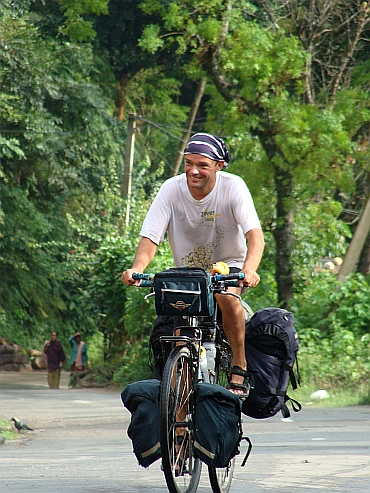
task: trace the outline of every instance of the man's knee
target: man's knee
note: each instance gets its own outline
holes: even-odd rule
[[[241,305],[240,300],[234,297],[230,296],[222,295],[218,295],[217,300],[220,310],[224,313],[235,314],[242,313],[242,309]]]

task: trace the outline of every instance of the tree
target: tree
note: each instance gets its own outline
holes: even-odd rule
[[[80,289],[83,293],[83,277],[78,277],[68,262],[74,239],[69,216],[87,214],[97,206],[97,198],[103,189],[102,178],[112,181],[113,168],[106,165],[106,160],[119,167],[121,158],[120,148],[115,135],[116,129],[109,115],[109,108],[100,91],[89,79],[93,70],[90,46],[79,46],[43,37],[25,13],[11,7],[2,13],[0,34],[1,99],[3,103],[0,112],[1,143],[0,150],[1,223],[0,261],[3,282],[0,293],[0,308],[3,314],[4,328],[10,333],[22,330],[36,337],[50,326],[67,328],[75,326],[91,328],[93,324],[83,313],[83,295],[78,299],[74,295],[79,289],[76,284],[81,281]]]
[[[357,148],[357,155],[352,158],[356,186],[355,193],[342,195],[343,209],[352,211],[356,218],[365,207],[370,191],[367,164],[369,157],[370,140],[369,133],[369,102],[368,93],[369,85],[368,70],[369,66],[370,8],[367,2],[353,1],[320,2],[316,1],[307,2],[303,0],[283,3],[265,0],[255,3],[261,6],[266,19],[278,30],[280,25],[298,37],[309,56],[306,61],[305,82],[305,100],[312,104],[331,106],[343,106],[344,98],[349,98],[347,105],[352,104],[356,109],[351,116],[347,106],[347,129]],[[370,271],[370,233],[361,253],[358,269],[365,275]],[[356,223],[351,215],[350,223]],[[344,89],[350,93],[346,97]]]
[[[351,170],[347,160],[352,152],[350,135],[347,131],[342,107],[340,112],[332,103],[317,105],[303,101],[306,91],[305,78],[308,55],[303,49],[298,38],[286,34],[282,27],[274,30],[259,25],[251,19],[257,14],[248,2],[216,1],[210,2],[143,2],[144,12],[160,14],[163,23],[146,27],[140,45],[153,52],[169,43],[175,43],[178,52],[187,50],[192,52],[194,61],[204,67],[227,104],[228,115],[238,114],[239,118],[231,116],[235,133],[244,134],[248,131],[258,139],[265,162],[270,168],[276,194],[275,218],[272,228],[276,244],[276,276],[278,287],[278,301],[286,306],[293,295],[293,273],[292,256],[294,245],[294,217],[296,201],[317,194],[318,190],[313,191],[310,184],[320,179],[320,191],[331,184],[332,189],[339,173],[343,175],[342,188],[350,182]],[[363,124],[361,118],[355,128]]]

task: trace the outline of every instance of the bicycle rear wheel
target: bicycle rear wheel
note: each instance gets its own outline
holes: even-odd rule
[[[201,460],[194,459],[192,446],[193,442],[191,425],[192,419],[192,405],[191,400],[192,396],[191,361],[190,350],[184,346],[177,346],[171,353],[166,363],[163,375],[161,387],[160,432],[160,436],[162,455],[162,466],[168,489],[172,493],[195,493],[199,483],[201,471]]]
[[[208,473],[211,486],[213,493],[228,493],[231,486],[235,464],[235,458],[233,458],[225,468],[216,468],[208,467]],[[215,383],[225,387],[228,385],[228,375],[231,365],[231,349],[224,347],[219,353],[216,359],[215,376]]]

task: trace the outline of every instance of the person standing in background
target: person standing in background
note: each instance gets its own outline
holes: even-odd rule
[[[78,332],[69,337],[69,341],[71,348],[71,352],[69,362],[71,365],[71,372],[85,371],[88,359],[86,344],[82,341],[81,334]]]
[[[51,334],[51,340],[46,340],[43,347],[43,351],[46,356],[47,360],[48,376],[48,383],[50,389],[59,389],[60,379],[60,373],[62,365],[66,361],[66,357],[61,343],[58,339],[58,334],[55,330]]]

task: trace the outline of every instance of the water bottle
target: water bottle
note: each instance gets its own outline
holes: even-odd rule
[[[207,354],[206,350],[204,346],[200,346],[200,360],[199,371],[200,375],[199,376],[199,380],[202,381],[209,383],[209,375],[207,362]]]
[[[216,350],[216,349],[214,341],[204,341],[203,345],[206,351],[207,368],[210,375],[214,375],[215,364]]]

